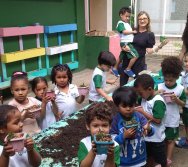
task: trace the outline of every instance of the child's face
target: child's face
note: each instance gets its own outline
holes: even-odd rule
[[[139,86],[135,88],[136,92],[144,99],[148,99],[151,95],[152,97],[154,93],[154,90],[150,87],[146,89],[144,89],[140,84]]]
[[[87,130],[89,130],[92,136],[99,133],[100,131],[106,134],[108,134],[110,129],[110,126],[109,121],[105,120],[100,120],[95,117],[91,122],[90,125],[85,126],[87,127]]]
[[[66,87],[68,84],[68,76],[66,71],[57,71],[56,74],[55,78],[56,84],[60,87]]]
[[[28,90],[29,92],[28,83],[27,84],[25,80],[24,80],[15,80],[11,88],[11,91],[16,101],[20,103],[24,102],[27,98]]]
[[[103,64],[100,66],[101,68],[104,72],[108,72],[111,68],[111,66]]]
[[[9,132],[16,133],[22,132],[23,123],[21,121],[21,113],[17,110],[14,111],[16,112],[11,112],[8,116],[8,118],[7,125],[5,129],[5,133],[7,133],[8,135]]]
[[[185,71],[188,72],[188,55],[186,55],[184,59],[184,63]]]
[[[35,89],[34,90],[35,95],[40,98],[42,98],[47,90],[47,86],[45,82],[42,81],[37,84]]]
[[[164,81],[166,86],[169,87],[173,87],[176,83],[177,78],[175,78],[171,76],[164,76]]]
[[[118,108],[119,108],[119,111],[124,117],[128,118],[132,117],[132,113],[133,115],[135,105],[133,106],[125,106],[121,104],[120,104]]]
[[[120,17],[123,22],[129,23],[130,17],[131,15],[132,14],[127,12],[123,14],[120,14]]]

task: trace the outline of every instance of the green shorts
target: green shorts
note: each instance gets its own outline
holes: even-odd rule
[[[185,126],[188,127],[188,108],[183,107],[182,119]]]
[[[128,44],[123,44],[126,45],[128,45],[130,49],[130,52],[121,51],[120,56],[120,60],[123,56],[127,56],[128,59],[131,59],[135,57],[139,57],[139,55],[137,51],[133,46],[131,43],[126,43]],[[120,44],[121,47],[124,45],[121,43]]]
[[[165,133],[166,137],[166,140],[173,140],[178,138],[179,136],[179,127],[166,127]]]

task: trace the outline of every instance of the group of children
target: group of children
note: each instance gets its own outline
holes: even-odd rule
[[[106,83],[114,84],[116,80],[110,80],[106,79],[106,72],[110,71],[116,64],[116,60],[113,54],[107,51],[101,51],[98,57],[98,64],[93,73],[89,90],[89,101],[91,104],[87,109],[85,114],[86,120],[86,128],[90,131],[90,135],[80,141],[78,153],[79,165],[82,167],[90,166],[97,167],[103,166],[108,167],[122,166],[120,167],[153,167],[169,167],[172,163],[172,158],[175,142],[179,135],[179,129],[180,111],[179,107],[183,107],[183,120],[186,132],[186,138],[181,138],[181,145],[187,147],[188,145],[188,90],[187,92],[188,55],[184,57],[185,66],[185,70],[182,74],[182,85],[176,82],[178,79],[183,69],[181,61],[177,58],[172,56],[164,59],[161,65],[164,79],[164,83],[159,84],[155,87],[154,79],[150,75],[144,74],[137,76],[133,87],[119,87],[113,93],[112,97],[105,93],[104,88]],[[41,162],[41,157],[31,137],[35,134],[48,127],[55,122],[68,117],[77,110],[76,103],[83,103],[85,96],[79,94],[77,86],[72,83],[72,73],[67,64],[58,64],[53,67],[51,73],[51,80],[55,87],[53,88],[54,94],[53,96],[47,94],[48,86],[47,80],[43,77],[37,77],[32,82],[32,87],[35,97],[28,97],[29,87],[29,81],[25,72],[15,72],[12,74],[10,88],[14,98],[6,105],[0,106],[0,163],[2,167],[7,166],[38,166]],[[98,155],[96,152],[96,146],[93,140],[93,136],[101,131],[106,134],[111,134],[113,138],[114,144],[109,146],[107,154]],[[21,154],[15,152],[12,146],[7,143],[4,139],[10,133],[23,132],[29,135],[25,140],[25,147]],[[130,15],[130,10],[121,9],[119,14],[122,20],[118,24],[117,29],[124,33],[123,27],[127,27],[125,34],[133,34],[137,32],[132,30],[126,20]],[[132,46],[130,41],[122,34],[121,46],[130,48],[130,54],[134,59],[125,71],[127,75],[133,76],[130,70],[136,59],[137,53]],[[114,116],[112,109],[107,102],[97,102],[101,97],[109,101],[113,101],[119,111]],[[33,113],[29,112],[29,107],[34,106],[41,106],[41,110],[39,118],[35,118]],[[167,103],[164,98],[164,93],[171,93],[171,102]],[[122,54],[125,54],[122,48]]]

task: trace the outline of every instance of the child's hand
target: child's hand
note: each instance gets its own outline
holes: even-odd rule
[[[146,136],[147,136],[151,129],[150,125],[152,120],[149,120],[145,126],[143,127],[144,131],[143,133],[145,137]]]
[[[176,103],[178,99],[178,97],[173,93],[171,96],[171,98],[172,102]]]
[[[24,114],[24,118],[29,118],[34,119],[35,118],[33,113],[26,109],[24,112],[26,112]]]
[[[54,116],[56,117],[56,121],[58,121],[62,119],[63,113],[64,112],[59,112]]]
[[[44,95],[42,99],[42,103],[47,104],[51,99],[51,97],[47,95]]]
[[[165,93],[165,90],[161,89],[156,91],[157,94],[161,94]]]
[[[3,155],[8,158],[9,156],[13,156],[15,153],[15,151],[12,146],[13,145],[9,145],[6,141],[4,144],[2,155]]]
[[[112,97],[111,96],[107,96],[106,99],[108,101],[113,101]]]
[[[127,46],[123,46],[122,49],[122,51],[129,52],[130,50],[129,46],[125,45]]]
[[[95,155],[97,151],[96,147],[96,143],[95,145],[94,141],[92,141],[92,150]]]
[[[135,30],[133,30],[133,34],[136,34],[138,32]]]
[[[124,127],[124,138],[134,138],[136,133],[136,128],[132,128],[126,129]]]
[[[113,157],[114,153],[114,144],[110,145],[109,145],[107,154],[110,155],[112,155]]]
[[[26,141],[25,139],[24,144],[27,149],[27,151],[32,151],[34,148],[34,142],[32,138],[26,138]]]

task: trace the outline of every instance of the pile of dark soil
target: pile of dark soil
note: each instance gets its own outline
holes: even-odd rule
[[[43,158],[49,157],[53,158],[55,163],[60,162],[64,166],[66,166],[66,162],[70,162],[73,158],[77,157],[77,153],[80,141],[80,140],[89,135],[89,133],[86,128],[85,121],[85,112],[83,109],[78,115],[77,113],[78,119],[71,119],[67,120],[67,122],[69,125],[58,129],[58,133],[55,134],[55,135],[42,139],[40,142],[41,147],[40,148],[40,153]],[[114,107],[115,106],[111,103],[108,104],[112,106],[110,107]],[[116,112],[116,108],[114,108],[114,113]]]

